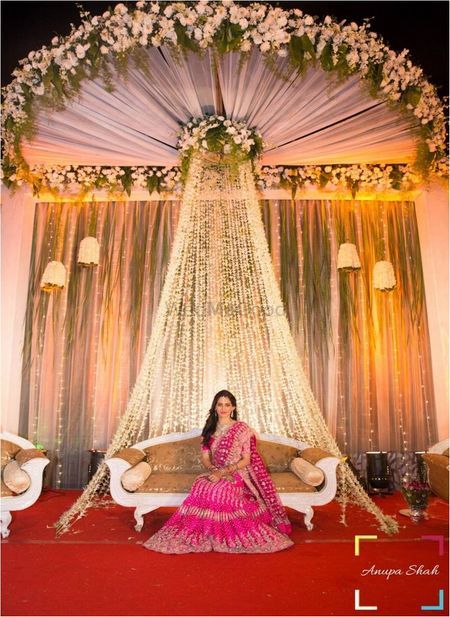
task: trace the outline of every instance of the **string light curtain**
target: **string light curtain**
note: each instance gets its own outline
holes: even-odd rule
[[[414,203],[405,201],[312,200],[271,200],[262,203],[266,233],[293,334],[315,395],[341,449],[356,459],[363,451],[380,449],[397,452],[404,458],[407,452],[424,450],[437,441],[437,432],[428,326],[420,250]],[[387,255],[394,265],[398,285],[393,292],[381,292],[373,287],[373,265]],[[349,240],[357,245],[362,268],[354,272],[337,271],[338,245]]]
[[[26,321],[20,423],[19,433],[29,436],[33,442],[45,445],[53,462],[48,479],[57,487],[80,487],[87,482],[89,448],[103,449],[109,443],[125,407],[147,345],[166,270],[179,210],[177,202],[156,201],[152,202],[122,202],[37,204],[35,218]],[[68,275],[64,290],[47,294],[40,289],[40,276],[53,256],[55,229],[59,228],[61,251],[59,257],[66,267]],[[86,269],[77,263],[79,244],[87,234],[88,227],[101,243],[99,266]]]

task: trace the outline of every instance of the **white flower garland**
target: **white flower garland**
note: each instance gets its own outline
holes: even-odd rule
[[[351,165],[278,167],[264,166],[255,168],[256,184],[259,190],[282,188],[289,190],[294,196],[303,189],[317,187],[330,191],[350,190],[354,196],[361,190],[370,191],[412,190],[420,184],[420,178],[410,165],[365,164],[359,165]],[[31,168],[28,181],[33,185],[35,193],[47,191],[57,194],[82,194],[96,189],[115,194],[145,189],[152,193],[181,195],[183,188],[183,174],[179,167],[146,167],[57,166],[47,167],[38,165]],[[442,175],[448,173],[447,161],[442,161]],[[11,178],[18,186],[26,180],[19,178]]]
[[[311,62],[318,60],[325,71],[335,71],[342,76],[358,72],[370,85],[373,93],[398,106],[422,124],[418,160],[426,169],[436,170],[437,162],[444,156],[446,147],[445,110],[434,87],[425,79],[422,69],[413,65],[405,49],[399,55],[388,48],[380,37],[369,30],[369,23],[335,22],[328,16],[321,22],[297,9],[285,10],[265,4],[238,5],[231,0],[215,2],[200,0],[194,3],[137,2],[132,11],[121,3],[99,17],[82,12],[82,23],[66,37],[54,37],[50,45],[29,53],[13,73],[14,79],[4,90],[3,126],[4,130],[4,156],[3,167],[6,181],[15,175],[18,168],[27,167],[21,153],[21,139],[24,134],[31,135],[34,128],[34,118],[40,102],[59,107],[76,94],[83,79],[100,73],[112,88],[108,64],[114,61],[119,69],[123,60],[131,53],[147,47],[165,45],[199,52],[213,46],[221,53],[236,50],[245,54],[256,46],[262,54],[289,57],[291,64],[301,71]]]

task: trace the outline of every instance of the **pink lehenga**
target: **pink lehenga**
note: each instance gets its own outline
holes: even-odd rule
[[[269,474],[256,448],[256,437],[246,423],[239,421],[232,425],[223,436],[211,439],[209,447],[202,445],[203,450],[210,449],[212,462],[218,469],[233,464],[240,460],[244,454],[250,452],[250,465],[216,482],[208,480],[209,473],[199,475],[194,481],[190,493],[179,508],[166,522],[161,529],[147,540],[143,546],[148,549],[165,553],[207,552],[211,551],[235,553],[267,553],[283,550],[294,544],[288,536],[292,532],[292,527]]]

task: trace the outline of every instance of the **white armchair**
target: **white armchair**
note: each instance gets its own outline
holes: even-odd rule
[[[20,494],[14,494],[10,491],[6,489],[6,495],[3,494],[3,478],[2,481],[2,491],[0,521],[0,531],[3,538],[7,538],[10,533],[9,525],[12,519],[11,512],[28,508],[36,502],[42,491],[43,475],[44,470],[50,461],[40,451],[35,449],[34,445],[29,441],[23,438],[8,432],[1,432],[0,437],[2,448],[2,475],[4,464],[13,459],[22,451],[24,461],[19,467],[28,474],[30,481],[29,488]],[[16,445],[17,448],[11,447],[11,444]]]

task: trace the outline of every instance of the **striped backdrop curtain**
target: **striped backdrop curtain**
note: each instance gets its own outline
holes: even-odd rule
[[[436,420],[422,270],[414,203],[397,201],[319,200],[272,200],[261,202],[262,214],[274,267],[298,350],[323,413],[342,450],[356,457],[362,452],[381,449],[404,453],[424,449],[437,440]],[[26,320],[21,401],[20,433],[45,446],[52,461],[48,477],[54,487],[79,487],[86,483],[91,449],[106,449],[124,410],[145,352],[164,279],[179,212],[178,201],[127,202],[39,203],[36,208]],[[40,291],[40,280],[46,265],[50,260],[62,260],[68,272],[64,290],[50,294]],[[398,286],[391,293],[373,289],[372,272],[376,260],[389,259],[394,266]],[[101,246],[100,264],[92,269],[77,265],[78,244],[88,235],[96,236]],[[342,242],[356,243],[362,268],[352,273],[337,271],[337,252]]]

